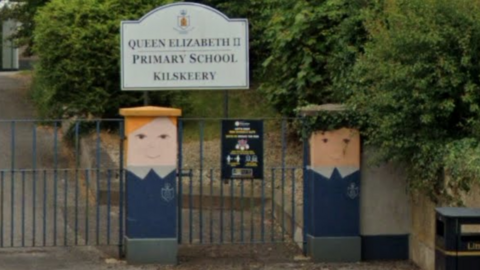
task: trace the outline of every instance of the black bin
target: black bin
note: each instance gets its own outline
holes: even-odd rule
[[[468,208],[445,207],[436,209],[436,231],[435,244],[436,248],[435,253],[435,270],[480,270],[480,209]]]

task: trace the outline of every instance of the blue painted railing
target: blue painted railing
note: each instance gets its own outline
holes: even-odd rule
[[[181,118],[179,122],[179,166],[180,170],[178,194],[179,202],[178,218],[179,244],[223,244],[297,242],[303,246],[305,236],[294,237],[299,228],[306,235],[305,221],[297,219],[304,215],[304,207],[310,201],[304,201],[302,196],[305,177],[305,163],[303,159],[307,156],[302,152],[308,149],[308,143],[303,144],[288,127],[292,119],[264,119],[265,129],[264,152],[270,155],[266,161],[264,169],[265,175],[264,179],[246,180],[226,180],[220,178],[220,143],[218,139],[222,119],[195,119]],[[214,129],[214,135],[206,138],[206,127],[211,134]],[[269,160],[273,154],[279,155],[274,161]]]
[[[119,254],[123,254],[124,216],[123,124],[123,119],[106,119],[104,120],[0,120],[0,247],[39,247],[83,245],[118,246]],[[118,158],[107,166],[102,159],[102,135],[107,129],[115,134],[111,137],[117,140],[111,148],[118,153]],[[92,152],[81,154],[80,147],[81,139],[87,137]],[[66,124],[71,126],[67,129],[60,128]],[[81,162],[82,158],[91,162]]]
[[[123,157],[124,137],[124,122],[120,119],[88,120],[0,120],[0,247],[34,247],[87,245],[108,246],[118,246],[119,255],[123,255],[124,219],[124,197],[125,185]],[[222,119],[191,119],[181,118],[178,122],[179,133],[178,218],[178,243],[189,244],[265,243],[293,242],[304,246],[308,222],[308,182],[306,171],[308,152],[308,144],[291,135],[293,129],[290,124],[292,119],[265,119],[265,153],[270,155],[265,164],[265,178],[257,180],[220,180],[220,143],[218,139]],[[105,143],[111,143],[118,154],[112,166],[107,166],[103,151]],[[82,138],[89,138],[87,144],[94,151],[82,153]],[[101,137],[107,131],[113,133],[114,142],[104,142]],[[303,237],[294,238],[299,228],[303,233]],[[90,160],[89,166],[81,158]],[[62,128],[66,124],[70,125],[68,130]],[[271,155],[277,155],[273,163]]]

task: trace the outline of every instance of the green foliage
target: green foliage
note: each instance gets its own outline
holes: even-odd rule
[[[112,0],[101,1],[97,0],[53,0],[40,9],[35,19],[36,25],[34,40],[34,50],[40,59],[36,69],[35,80],[42,83],[34,88],[33,98],[41,109],[42,116],[48,117],[79,116],[116,116],[119,106],[134,106],[142,103],[142,93],[129,93],[120,91],[119,42],[119,29],[121,20],[132,19],[137,19],[155,7],[171,1],[149,0],[138,1]],[[162,92],[151,94],[152,102],[158,105],[168,104],[172,97],[171,93]]]
[[[342,128],[349,128],[356,129],[360,126],[362,126],[365,120],[363,115],[359,114],[352,110],[347,109],[343,111],[322,111],[318,112],[313,115],[304,116],[300,119],[296,120],[295,125],[301,136],[301,138],[310,138],[313,132],[320,131],[327,131],[334,130]],[[305,109],[309,107],[307,106],[301,109]]]
[[[350,72],[356,60],[356,55],[361,52],[366,37],[363,25],[363,10],[370,8],[372,1],[360,0],[323,0],[309,1],[305,0],[293,1],[284,0],[280,1],[268,24],[263,37],[270,48],[270,55],[263,64],[265,81],[262,85],[262,89],[272,104],[284,115],[293,115],[294,109],[308,104],[337,103],[344,101],[346,92],[343,88],[346,82],[346,77]]]
[[[119,52],[118,48],[119,40],[119,24],[121,20],[136,19],[158,6],[172,2],[167,0],[147,0],[139,1],[117,0],[107,0],[69,1],[53,0],[45,8],[41,9],[36,19],[38,25],[35,40],[36,44],[35,51],[40,57],[40,62],[37,69],[35,81],[43,82],[35,88],[33,95],[43,116],[58,117],[66,115],[94,115],[99,116],[114,115],[120,104],[126,106],[139,104],[142,100],[142,94],[128,93],[119,92]],[[278,0],[261,1],[259,0],[237,1],[203,0],[198,2],[211,5],[233,18],[249,18],[251,25],[251,70],[258,70],[267,54],[266,39],[260,38],[267,26],[268,16]],[[157,93],[149,93],[153,104],[167,104],[172,102],[190,108],[189,104],[185,103],[184,95],[163,92],[161,96]]]
[[[231,18],[246,18],[249,20],[250,54],[250,66],[253,80],[259,82],[262,80],[262,64],[268,57],[270,52],[269,50],[270,40],[265,37],[265,32],[268,28],[268,23],[273,14],[281,3],[285,2],[285,0],[239,0],[235,1],[217,0],[204,0],[202,1],[198,1],[216,8]]]
[[[480,1],[422,0],[385,0],[385,6],[381,13],[370,13],[366,24],[370,38],[365,47],[365,53],[357,60],[351,80],[357,82],[352,88],[353,97],[349,101],[357,111],[367,115],[369,124],[365,130],[367,142],[379,146],[379,155],[386,160],[400,161],[408,165],[412,187],[428,191],[432,198],[441,198],[447,190],[445,178],[451,185],[463,190],[469,189],[467,183],[478,176],[477,171],[473,166],[459,166],[465,162],[476,163],[478,154],[477,140],[464,138],[478,138],[480,122],[480,73]]]
[[[181,101],[188,104],[187,111],[185,106],[179,106],[178,101],[174,101],[174,106],[182,109],[182,114],[184,118],[191,119],[205,118],[210,120],[204,121],[204,140],[219,139],[220,131],[219,119],[223,117],[224,113],[224,95],[223,91],[214,91],[210,92],[200,91],[187,91]],[[247,91],[243,90],[229,90],[228,94],[229,98],[229,103],[228,116],[232,118],[277,118],[277,114],[275,110],[269,106],[264,98],[255,94],[254,90]],[[186,120],[184,124],[183,134],[185,141],[198,141],[200,137],[198,121],[194,121]],[[270,128],[270,126],[274,121],[265,121],[266,129]],[[269,130],[280,130],[279,126],[275,129]]]
[[[29,55],[33,54],[31,50],[33,46],[33,35],[35,27],[35,23],[34,18],[38,9],[43,6],[51,0],[19,0],[15,1],[12,1],[11,8],[6,8],[1,11],[1,21],[11,19],[22,24],[18,30],[12,37],[15,43],[19,47],[26,46],[25,54]]]
[[[478,139],[474,138],[467,138],[455,141],[447,145],[446,146],[446,154],[444,159],[445,173],[448,177],[446,183],[449,193],[444,191],[445,195],[448,199],[460,204],[462,203],[459,199],[458,195],[465,191],[470,191],[472,185],[473,179],[480,179],[480,145]]]

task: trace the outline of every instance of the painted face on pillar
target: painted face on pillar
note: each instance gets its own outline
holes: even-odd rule
[[[162,118],[158,118],[129,134],[128,165],[133,166],[175,166],[177,157],[176,154],[177,140],[176,127],[169,118],[163,117]]]
[[[338,167],[347,166],[360,167],[360,138],[358,131],[344,128],[338,130],[322,132],[316,132],[312,138],[312,165],[317,166],[329,166]]]

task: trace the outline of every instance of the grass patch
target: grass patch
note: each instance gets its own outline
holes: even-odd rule
[[[183,118],[185,118],[184,125],[184,142],[199,140],[200,138],[201,127],[203,124],[203,132],[205,141],[220,138],[221,121],[224,117],[224,91],[215,91],[189,91],[182,99],[181,104],[185,104]],[[269,106],[267,100],[256,90],[229,90],[228,95],[228,102],[229,108],[227,117],[237,119],[262,118],[273,118],[280,117],[273,108]],[[205,121],[201,122],[198,118],[203,119],[207,118]]]

